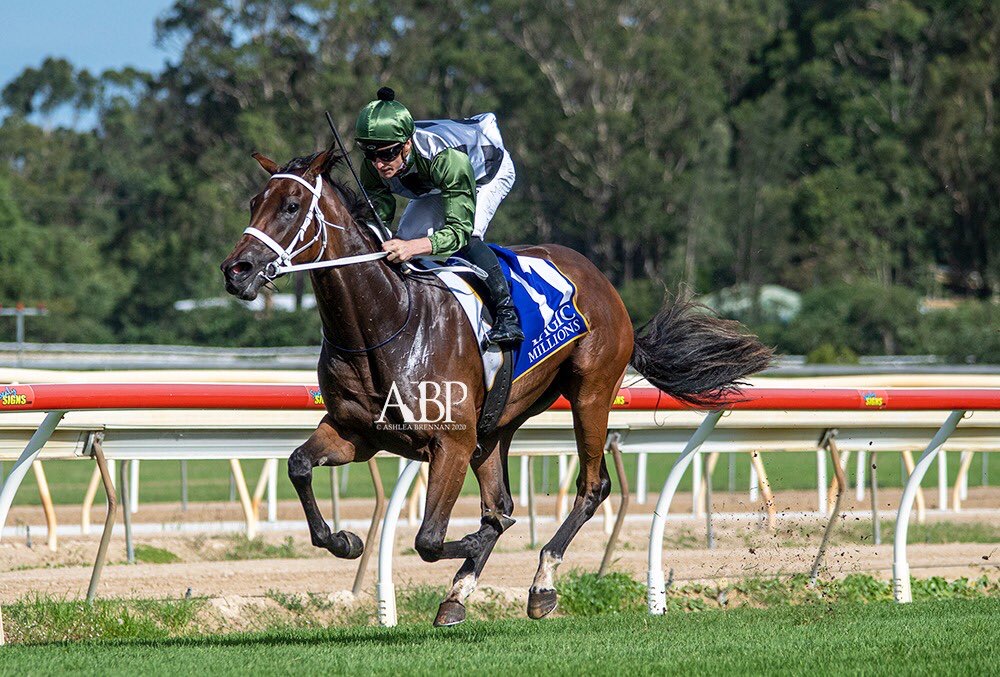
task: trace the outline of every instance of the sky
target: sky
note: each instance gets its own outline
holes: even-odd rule
[[[0,23],[3,42],[0,52],[0,89],[27,67],[38,67],[47,56],[64,57],[78,68],[84,67],[96,74],[106,69],[130,65],[145,70],[158,71],[171,54],[154,46],[154,20],[172,5],[172,0],[0,0]]]

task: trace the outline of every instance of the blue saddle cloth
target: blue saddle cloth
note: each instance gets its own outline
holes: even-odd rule
[[[514,365],[512,378],[515,380],[543,362],[562,347],[584,335],[589,331],[589,325],[576,306],[576,285],[550,261],[538,258],[522,256],[495,244],[490,244],[511,287],[513,301],[518,313],[525,339],[513,353]]]

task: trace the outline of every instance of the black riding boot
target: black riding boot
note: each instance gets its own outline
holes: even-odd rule
[[[487,304],[494,318],[493,326],[487,336],[488,340],[503,347],[513,346],[525,340],[511,296],[509,286],[494,252],[479,238],[473,237],[469,242],[457,255],[466,259],[486,272],[488,276],[485,282],[488,292]]]

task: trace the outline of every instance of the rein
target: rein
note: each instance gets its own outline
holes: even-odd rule
[[[286,249],[263,231],[253,227],[247,227],[243,232],[256,238],[277,254],[277,258],[265,266],[263,270],[258,274],[271,281],[282,275],[292,272],[344,266],[353,264],[380,260],[388,256],[388,252],[381,251],[330,259],[321,259],[327,247],[327,227],[345,230],[344,226],[332,223],[325,218],[319,205],[323,184],[322,175],[317,176],[315,185],[310,184],[298,175],[284,173],[272,175],[269,180],[280,179],[291,179],[301,184],[309,190],[313,197],[305,218],[296,235]],[[484,280],[489,276],[481,268],[463,260],[463,265],[439,266],[432,271],[417,268],[408,263],[403,264],[405,270],[410,273],[425,274],[445,271],[471,273]],[[311,247],[318,241],[321,245],[320,250],[313,262],[300,264],[291,263],[294,258]],[[316,234],[310,240],[298,248],[293,250],[297,243],[305,239],[306,232],[314,219],[317,224]],[[371,228],[379,242],[383,242],[385,237],[378,227],[365,223]]]
[[[281,275],[291,272],[349,265],[356,263],[378,260],[387,257],[387,252],[376,252],[333,259],[320,260],[326,251],[327,241],[327,228],[331,227],[345,230],[344,226],[327,221],[319,206],[323,183],[322,175],[317,175],[315,185],[311,185],[300,176],[286,173],[272,175],[269,180],[280,179],[291,179],[301,184],[309,190],[312,195],[312,200],[303,222],[294,238],[287,248],[283,247],[263,231],[253,227],[247,227],[243,232],[258,239],[276,253],[278,258],[268,264],[259,274],[271,281]],[[318,240],[321,245],[320,250],[313,262],[304,264],[292,264],[294,258],[314,245]],[[304,241],[309,227],[315,219],[317,225],[316,232],[309,241],[294,249],[299,242]]]
[[[319,205],[323,186],[322,174],[318,175],[314,185],[295,174],[281,173],[272,175],[269,180],[280,179],[294,180],[304,186],[312,195],[311,204],[298,231],[288,247],[284,247],[264,232],[251,226],[245,229],[243,233],[256,238],[277,254],[277,258],[266,265],[258,274],[271,282],[278,277],[291,272],[338,267],[384,259],[389,253],[383,251],[326,259],[322,259],[327,249],[327,227],[345,230],[344,226],[333,223],[326,219]],[[350,354],[366,353],[384,346],[399,336],[408,324],[413,314],[413,303],[412,292],[405,276],[401,276],[407,293],[407,314],[401,326],[389,337],[373,346],[356,349],[336,345],[323,336],[323,342],[338,351]],[[420,274],[433,274],[444,271],[473,273],[482,280],[487,278],[485,271],[470,263],[463,261],[464,265],[439,266],[431,270],[417,268],[408,263],[402,264],[405,272]],[[307,250],[319,241],[321,246],[316,258],[310,263],[293,263],[293,259]],[[310,240],[304,241],[309,227],[315,220],[316,232]],[[383,241],[384,235],[379,229],[366,223],[374,231],[379,242]]]

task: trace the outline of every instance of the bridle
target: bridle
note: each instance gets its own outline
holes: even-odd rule
[[[364,254],[321,260],[326,251],[327,241],[327,228],[337,228],[343,231],[345,227],[328,221],[319,206],[323,183],[322,175],[317,175],[314,186],[298,175],[284,173],[272,175],[269,180],[282,179],[291,179],[303,185],[312,195],[311,204],[298,231],[288,247],[284,247],[264,232],[251,226],[245,229],[243,233],[255,237],[277,254],[277,258],[266,265],[258,274],[271,281],[284,274],[297,271],[349,265],[356,263],[379,260],[387,256],[387,252],[373,252]],[[299,264],[292,263],[293,259],[318,242],[320,246],[317,256],[311,263]],[[315,220],[316,224],[315,232],[311,240],[305,241],[309,227]]]
[[[294,180],[304,186],[312,195],[311,204],[298,231],[288,247],[284,247],[264,232],[251,226],[245,229],[243,233],[256,238],[277,254],[277,258],[266,265],[258,274],[269,282],[284,274],[292,272],[345,266],[360,263],[380,260],[388,256],[388,252],[381,251],[322,260],[327,248],[327,227],[345,230],[344,226],[332,223],[326,219],[319,205],[323,186],[322,174],[317,175],[315,184],[311,184],[298,175],[285,173],[271,175],[269,180],[282,179]],[[324,342],[340,352],[356,354],[370,352],[387,344],[399,336],[408,324],[413,314],[413,300],[410,285],[403,279],[407,294],[407,314],[401,326],[388,338],[374,346],[355,349],[336,345],[323,336]],[[486,273],[467,261],[465,265],[440,266],[432,270],[422,270],[404,262],[403,267],[406,272],[432,274],[436,271],[471,272],[482,279],[486,279]],[[318,242],[320,246],[318,254],[312,262],[296,264],[291,261]],[[385,235],[375,226],[365,223],[374,231],[379,242],[383,241]],[[317,227],[311,239],[305,241],[309,227],[314,221]]]

